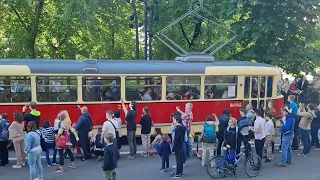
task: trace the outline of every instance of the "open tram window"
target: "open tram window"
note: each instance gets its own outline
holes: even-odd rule
[[[267,97],[272,97],[273,85],[273,77],[272,76],[268,76],[267,91]]]
[[[266,81],[266,77],[260,77],[260,98],[264,98],[265,97],[265,93]]]
[[[258,98],[258,84],[259,86],[258,81],[258,77],[252,77],[251,93],[251,97],[254,98]]]
[[[127,101],[148,101],[161,100],[161,93],[162,77],[159,76],[155,77],[149,77],[145,76],[147,77],[126,77],[125,84],[126,84],[125,91],[125,97]]]
[[[205,99],[225,99],[236,98],[237,96],[237,76],[206,76],[205,79]]]
[[[75,77],[48,77],[42,76],[44,77],[38,77],[36,78],[37,90],[37,101],[42,102],[73,102],[77,101],[77,78]]]
[[[200,88],[201,80],[199,76],[168,76],[167,79],[167,99],[170,100],[181,100],[196,99],[200,99]]]
[[[119,101],[121,96],[121,91],[120,87],[121,81],[120,77],[83,77],[82,80],[82,87],[83,101]]]
[[[0,77],[0,101],[1,103],[18,102],[30,102],[31,100],[31,94],[30,77],[26,76],[7,76],[3,77]]]
[[[244,90],[244,98],[249,98],[250,90],[250,77],[245,77]]]

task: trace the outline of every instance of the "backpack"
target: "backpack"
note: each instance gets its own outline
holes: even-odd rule
[[[103,144],[101,142],[101,134],[97,134],[95,138],[95,144],[96,148],[104,148]]]
[[[202,139],[202,142],[207,143],[215,143],[216,141],[216,135],[214,125],[210,125],[205,123],[204,126],[204,131]]]
[[[43,137],[42,132],[38,133],[38,131],[35,132],[40,136],[40,143],[42,150],[43,151],[47,151],[47,148],[45,140]]]

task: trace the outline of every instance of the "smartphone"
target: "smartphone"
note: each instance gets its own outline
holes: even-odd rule
[[[120,103],[123,104],[123,100],[121,98]]]
[[[25,105],[26,108],[29,108],[29,105]]]
[[[170,116],[171,119],[173,119],[174,113],[171,113]]]
[[[77,109],[79,108],[77,104],[76,106],[73,107]]]

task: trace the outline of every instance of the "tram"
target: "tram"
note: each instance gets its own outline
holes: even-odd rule
[[[283,105],[283,97],[277,89],[277,83],[280,79],[281,69],[271,65],[242,61],[214,61],[212,57],[202,56],[181,58],[176,60],[82,60],[56,60],[34,59],[0,59],[0,100],[1,112],[7,112],[9,120],[13,121],[13,112],[22,110],[23,106],[32,101],[37,103],[37,110],[41,111],[41,123],[45,120],[50,120],[52,124],[58,113],[62,110],[68,110],[72,121],[76,123],[81,113],[77,106],[87,106],[92,117],[95,128],[101,127],[106,118],[106,110],[117,110],[121,111],[122,125],[125,127],[124,115],[120,102],[121,98],[127,104],[131,101],[136,101],[138,105],[137,121],[138,127],[137,132],[138,136],[140,132],[139,124],[143,106],[148,106],[154,123],[154,127],[161,127],[166,134],[171,124],[170,114],[176,111],[178,105],[183,110],[187,102],[192,102],[194,118],[192,124],[192,132],[201,132],[206,116],[215,113],[220,116],[224,109],[228,109],[234,117],[239,118],[239,109],[249,103],[253,104],[254,108],[265,109],[268,101],[273,99],[277,111],[280,116],[280,109]],[[127,128],[123,128],[122,132],[125,137]]]

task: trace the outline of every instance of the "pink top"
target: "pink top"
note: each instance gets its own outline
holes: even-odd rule
[[[9,132],[12,137],[15,138],[22,136],[25,136],[24,127],[23,123],[21,124],[16,121],[14,121],[9,128]]]

